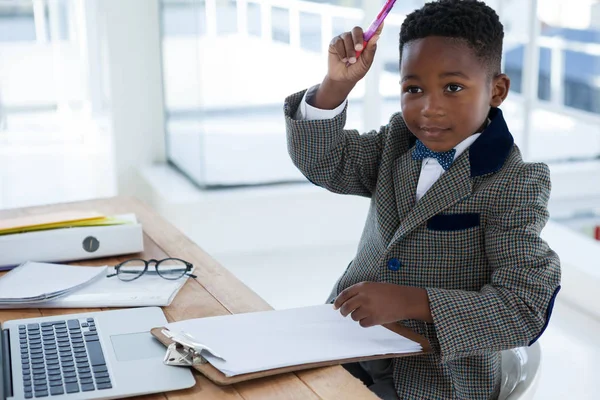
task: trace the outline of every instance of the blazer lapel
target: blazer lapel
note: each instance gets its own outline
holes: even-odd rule
[[[400,223],[405,219],[408,214],[414,207],[416,199],[416,190],[421,169],[422,161],[412,159],[412,151],[409,151],[396,160],[393,176],[394,189],[396,200],[397,214]]]
[[[468,152],[464,152],[454,162],[450,169],[443,174],[407,214],[401,213],[399,208],[399,216],[407,215],[403,219],[390,244],[390,246],[401,237],[407,234],[425,221],[456,203],[471,194],[472,190],[472,180],[470,177],[470,166]],[[416,191],[416,183],[411,186],[411,195],[414,200]],[[417,180],[419,176],[417,172],[416,176]]]

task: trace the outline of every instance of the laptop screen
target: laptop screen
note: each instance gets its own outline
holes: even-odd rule
[[[10,354],[9,333],[8,329],[0,330],[0,400],[4,400],[8,397],[13,397],[12,388],[12,382],[11,363]]]
[[[0,336],[1,334],[0,341],[0,399],[4,400],[9,395],[5,391],[5,382],[6,378],[5,373],[6,368],[4,365],[5,361],[8,357],[4,355],[4,352],[8,350],[8,346],[4,344],[5,340],[5,336],[8,338],[7,331],[0,331]]]

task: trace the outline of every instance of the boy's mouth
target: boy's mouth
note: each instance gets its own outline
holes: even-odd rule
[[[450,128],[446,128],[434,126],[423,126],[419,128],[422,129],[420,130],[429,135],[438,136],[436,135],[441,135],[450,130]]]

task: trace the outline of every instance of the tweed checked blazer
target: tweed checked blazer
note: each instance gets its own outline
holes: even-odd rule
[[[413,160],[411,154],[416,138],[407,128],[401,114],[394,114],[387,125],[363,135],[354,130],[344,130],[346,111],[331,120],[295,120],[294,116],[305,91],[287,97],[284,109],[287,128],[289,153],[295,165],[313,183],[335,193],[365,196],[371,199],[368,215],[355,257],[333,288],[329,301],[351,285],[364,281],[384,282],[426,288],[434,324],[413,320],[398,321],[428,338],[433,349],[432,354],[393,359],[393,376],[400,399],[493,399],[499,396],[501,373],[501,350],[530,345],[540,336],[548,324],[555,298],[559,290],[561,272],[559,258],[539,236],[548,219],[547,204],[550,192],[549,169],[544,163],[524,163],[499,109],[492,109],[489,116],[491,122],[480,136],[451,166],[416,203],[416,189],[422,161]]]

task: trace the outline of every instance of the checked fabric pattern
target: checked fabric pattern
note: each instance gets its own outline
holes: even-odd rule
[[[293,162],[310,181],[334,193],[369,197],[371,204],[355,257],[334,286],[329,301],[345,288],[363,281],[376,281],[427,288],[434,324],[411,320],[398,321],[427,337],[434,351],[428,355],[393,359],[395,385],[400,399],[495,399],[500,392],[501,366],[500,351],[530,344],[540,336],[549,320],[561,275],[559,258],[539,236],[548,219],[547,204],[550,192],[549,169],[544,163],[524,163],[499,109],[491,109],[489,126],[467,150],[461,154],[417,203],[415,196],[422,161],[413,159],[411,155],[416,139],[407,128],[400,113],[393,115],[388,124],[377,130],[361,134],[355,130],[344,130],[346,111],[331,120],[294,120],[294,116],[305,91],[287,97],[284,108],[287,130],[288,150]],[[451,221],[455,229],[446,229],[445,221]],[[466,224],[461,217],[470,216]],[[436,223],[427,225],[434,216]]]

